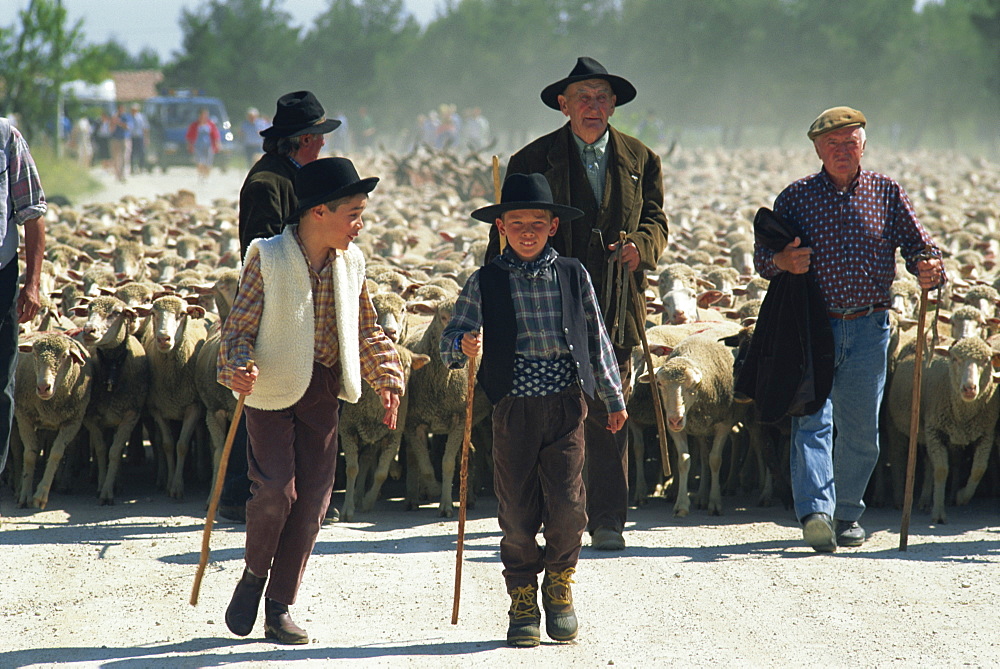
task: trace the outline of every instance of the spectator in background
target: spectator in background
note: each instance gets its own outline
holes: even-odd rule
[[[475,107],[466,110],[466,118],[462,125],[462,135],[465,143],[473,150],[479,150],[488,145],[491,140],[490,126],[488,120],[483,116],[479,107]]]
[[[240,137],[244,150],[247,166],[252,167],[262,153],[262,140],[260,134],[261,131],[268,127],[267,121],[260,116],[258,109],[254,107],[247,108],[246,116],[240,127]]]
[[[138,103],[133,103],[131,107],[132,134],[131,163],[132,174],[151,171],[147,160],[147,151],[149,143],[149,124]]]
[[[186,139],[189,153],[193,154],[199,179],[203,181],[208,179],[215,155],[221,149],[221,136],[217,126],[211,119],[207,108],[200,108],[198,119],[190,124],[186,133]]]
[[[113,117],[106,109],[102,109],[100,119],[94,124],[94,161],[106,169],[111,169],[111,164],[110,141],[113,128]]]
[[[112,166],[115,177],[121,182],[125,181],[130,161],[132,129],[131,117],[127,114],[124,104],[119,104],[116,112],[111,118],[110,125],[111,131],[109,144],[110,148]]]
[[[69,144],[77,159],[79,165],[85,169],[89,169],[93,159],[94,151],[92,139],[93,130],[92,125],[86,115],[82,114],[73,125],[70,135]]]
[[[458,140],[460,131],[460,122],[457,117],[454,106],[447,104],[441,104],[439,108],[439,115],[440,119],[437,129],[434,147],[440,149],[445,149],[455,146]]]

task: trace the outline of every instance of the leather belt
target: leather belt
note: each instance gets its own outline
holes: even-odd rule
[[[886,304],[875,304],[867,306],[854,308],[829,310],[828,315],[829,318],[841,320],[852,320],[869,315],[876,312],[887,311],[890,307]]]

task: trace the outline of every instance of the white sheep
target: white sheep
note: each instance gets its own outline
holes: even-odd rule
[[[712,335],[698,334],[687,338],[680,342],[654,374],[663,400],[667,427],[678,453],[677,480],[677,499],[674,506],[674,515],[682,517],[688,515],[690,508],[688,493],[688,478],[690,467],[688,437],[712,437],[709,465],[711,470],[711,486],[706,498],[704,476],[700,483],[698,496],[699,506],[706,506],[711,514],[718,515],[722,512],[721,489],[719,478],[723,446],[738,418],[733,408],[733,357],[731,351]],[[650,377],[648,372],[639,378],[640,383],[649,383]]]
[[[940,346],[923,376],[918,442],[925,446],[933,477],[933,500],[931,505],[931,486],[925,485],[920,501],[922,509],[931,506],[931,523],[946,523],[945,490],[949,469],[949,451],[965,448],[973,451],[973,465],[966,485],[957,492],[956,501],[960,506],[969,502],[986,470],[1000,410],[1000,395],[992,375],[994,365],[1000,363],[1000,355],[978,336],[956,340],[948,350]],[[898,362],[889,391],[888,407],[894,431],[889,432],[895,443],[891,447],[897,453],[905,453],[910,421],[914,357],[910,356]],[[898,466],[894,476],[898,498],[902,488],[904,467]]]
[[[56,471],[67,447],[80,430],[90,398],[93,367],[91,359],[83,345],[66,335],[59,333],[40,334],[31,341],[20,344],[15,380],[14,411],[23,451],[22,479],[19,487],[18,506],[24,508],[30,503],[41,510],[46,507]],[[32,496],[35,466],[41,451],[39,431],[57,431],[48,453],[46,467],[40,483]]]

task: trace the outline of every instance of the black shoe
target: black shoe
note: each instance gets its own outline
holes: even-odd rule
[[[266,577],[256,577],[249,570],[245,569],[241,578],[237,585],[225,614],[225,619],[227,626],[232,633],[242,637],[250,634],[256,622],[260,601],[266,581]]]
[[[245,505],[220,505],[217,511],[217,515],[222,518],[228,520],[238,523],[246,523],[246,512]]]
[[[265,636],[280,643],[297,645],[310,643],[307,632],[292,621],[286,605],[267,598],[265,602]]]
[[[561,572],[546,571],[542,584],[542,602],[545,613],[546,633],[552,639],[558,641],[569,641],[577,638],[578,624],[574,608],[570,584],[574,582],[571,577],[575,572],[575,568],[568,568]]]
[[[323,523],[325,525],[336,523],[340,521],[340,510],[331,504],[328,507]]]
[[[835,552],[837,544],[834,531],[833,523],[829,515],[821,512],[806,515],[802,520],[804,540],[817,552]]]
[[[541,617],[536,601],[537,585],[528,585],[516,588],[509,593],[512,601],[509,611],[509,624],[507,634],[507,645],[514,647],[537,647],[540,643],[540,629]]]
[[[608,527],[599,527],[594,530],[592,534],[592,547],[597,550],[616,551],[620,551],[625,549],[625,542],[622,531]]]
[[[838,546],[847,547],[857,547],[863,545],[867,537],[866,532],[856,521],[850,521],[836,520],[836,542]]]

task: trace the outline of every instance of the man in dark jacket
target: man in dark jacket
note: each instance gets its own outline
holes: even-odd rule
[[[317,159],[325,141],[324,135],[338,128],[342,122],[335,119],[327,119],[324,109],[312,92],[299,91],[280,96],[271,127],[261,130],[264,154],[251,168],[241,189],[239,203],[239,234],[242,260],[252,239],[272,237],[280,233],[286,220],[297,210],[297,200],[294,193],[295,174],[300,167]],[[218,511],[220,517],[241,522],[245,521],[245,504],[250,494],[250,484],[247,474],[246,450],[241,447],[232,449]],[[235,444],[246,444],[246,427],[243,419]]]
[[[566,125],[531,142],[510,158],[506,173],[542,173],[550,185],[555,203],[583,210],[585,216],[560,227],[550,243],[562,255],[578,258],[587,268],[599,297],[605,294],[606,282],[614,279],[607,266],[610,253],[618,247],[619,232],[627,234],[619,256],[634,277],[640,292],[646,287],[644,271],[653,269],[667,244],[668,222],[663,210],[663,186],[659,157],[641,142],[608,126],[616,107],[632,101],[637,90],[624,78],[611,74],[595,59],[581,56],[569,76],[546,87],[541,94],[542,102],[570,118]],[[627,429],[613,434],[606,429],[608,418],[605,407],[599,402],[589,402],[586,435],[588,526],[595,549],[622,550],[625,546],[623,535],[628,499]],[[630,357],[632,348],[640,343],[638,328],[645,326],[645,305],[629,302],[627,312],[618,318],[615,295],[621,287],[614,284],[603,315],[610,333],[617,318],[624,334],[614,347],[626,398],[630,391]],[[487,262],[500,251],[497,230],[493,227],[486,257]]]

